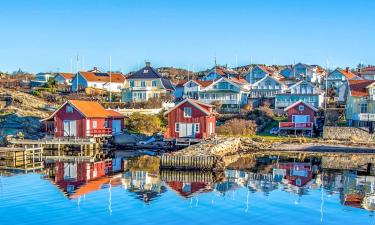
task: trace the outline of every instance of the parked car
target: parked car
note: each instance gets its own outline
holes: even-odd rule
[[[279,134],[279,127],[274,127],[268,132],[271,134],[275,135]]]

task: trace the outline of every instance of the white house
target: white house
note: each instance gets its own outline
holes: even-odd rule
[[[120,93],[123,87],[124,87],[125,81],[126,79],[124,75],[120,73],[113,73],[91,72],[87,72],[81,71],[77,73],[76,74],[72,81],[72,91],[75,92],[78,90],[83,90],[86,88],[94,88],[113,92]]]
[[[315,108],[319,108],[323,106],[324,100],[324,92],[320,89],[311,83],[305,80],[303,80],[286,89],[283,93],[280,93],[276,94],[275,103],[275,108],[278,109],[283,109],[300,100],[315,107]]]
[[[251,102],[255,107],[259,106],[262,102],[264,100],[268,100],[272,104],[273,104],[276,96],[276,94],[282,93],[286,90],[287,86],[283,83],[275,78],[271,76],[268,75],[263,78],[255,83],[251,85],[251,87],[249,95],[249,102]]]
[[[42,73],[38,73],[35,75],[35,79],[30,82],[30,85],[34,87],[38,87],[41,86],[49,81],[49,79],[54,77],[54,74],[52,73],[48,73],[40,72]]]
[[[320,67],[316,65],[309,65],[301,63],[297,63],[299,64],[296,64],[292,67],[288,78],[294,78],[298,80],[307,80],[307,81],[315,84],[319,84],[322,82],[323,78],[325,75],[325,71]]]
[[[60,72],[56,74],[54,78],[57,84],[62,85],[66,85],[71,86],[72,84],[72,79],[74,78],[75,74],[73,73],[60,73]]]
[[[184,86],[184,97],[189,98],[193,98],[198,100],[204,103],[211,104],[216,101],[221,102],[221,108],[217,111],[226,112],[238,112],[243,105],[247,104],[247,97],[249,93],[250,88],[250,84],[243,79],[236,78],[234,77],[229,79],[224,77],[214,81],[198,81],[194,80],[186,82]]]

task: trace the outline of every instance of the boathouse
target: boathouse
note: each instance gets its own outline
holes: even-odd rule
[[[75,100],[68,100],[48,118],[44,119],[46,130],[48,134],[53,134],[54,137],[76,137],[80,138],[101,137],[111,136],[120,133],[124,130],[124,122],[125,116],[113,110],[106,109],[97,102],[93,101]]]
[[[208,104],[203,103],[196,100],[190,99],[185,99],[174,107],[165,113],[165,115],[168,115],[168,127],[164,137],[167,139],[176,139],[180,138],[193,139],[205,139],[215,134],[216,120],[216,114],[213,110],[213,106]]]
[[[315,107],[300,100],[291,105],[284,109],[288,116],[288,122],[280,122],[279,124],[280,134],[300,134],[304,136],[312,136],[315,122],[315,118],[318,110]]]

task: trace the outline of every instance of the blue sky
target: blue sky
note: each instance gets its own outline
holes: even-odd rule
[[[231,66],[249,64],[252,58],[252,63],[279,64],[289,64],[300,61],[312,64],[325,64],[327,60],[330,66],[354,66],[361,62],[368,64],[375,64],[375,1],[355,0],[316,0],[312,1],[284,0],[234,0],[230,1],[210,0],[169,1],[164,0],[21,0],[0,0],[0,71],[11,71],[21,68],[30,72],[49,71],[71,71],[71,59],[79,55],[81,59],[81,68],[88,69],[94,65],[106,71],[109,67],[109,57],[111,56],[113,69],[128,72],[143,66],[145,60],[151,61],[154,66],[172,66],[200,70],[213,66],[215,55],[219,64],[227,64]],[[77,68],[74,61],[73,72]]]

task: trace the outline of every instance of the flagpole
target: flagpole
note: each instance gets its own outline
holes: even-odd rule
[[[78,97],[78,92],[79,86],[78,88],[79,81],[78,83],[79,75],[79,55],[77,54],[76,62],[77,72],[76,87],[76,93]]]
[[[112,98],[111,83],[111,77],[112,73],[111,70],[111,55],[109,59],[109,65],[110,63],[109,68],[110,68],[109,71],[110,69],[109,73],[110,79],[110,84],[109,82],[110,86],[109,84],[110,98],[110,102],[112,102]]]

